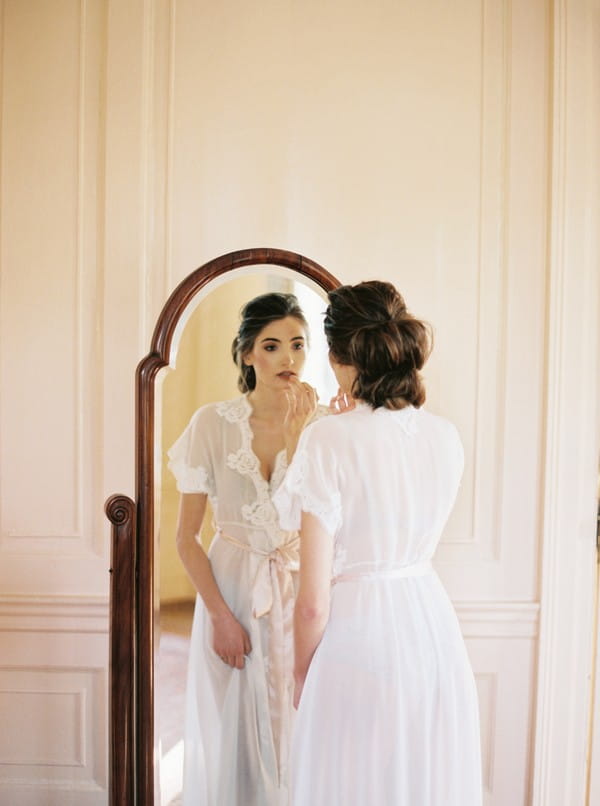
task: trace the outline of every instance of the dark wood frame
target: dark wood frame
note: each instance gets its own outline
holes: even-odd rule
[[[194,296],[214,279],[230,271],[253,265],[273,265],[291,269],[312,280],[326,291],[339,287],[339,281],[318,264],[299,254],[283,250],[263,248],[236,251],[219,257],[205,264],[186,277],[172,293],[158,318],[148,355],[138,364],[136,376],[136,499],[114,494],[106,501],[105,512],[112,525],[111,581],[110,589],[109,730],[109,801],[111,806],[154,806],[154,515],[154,441],[155,381],[158,371],[169,364],[172,340],[178,322]]]

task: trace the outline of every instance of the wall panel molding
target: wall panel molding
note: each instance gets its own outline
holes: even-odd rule
[[[466,444],[465,473],[457,511],[452,517],[442,543],[442,553],[453,552],[470,561],[500,561],[500,545],[503,457],[502,447],[505,436],[503,406],[507,405],[503,391],[506,385],[506,244],[508,221],[508,161],[510,122],[511,64],[510,53],[510,0],[499,2],[482,0],[480,10],[481,64],[480,70],[481,80],[478,121],[480,133],[478,161],[478,228],[474,258],[475,265],[468,319],[474,330],[474,337],[471,343],[473,366],[465,405],[472,409],[468,416],[469,432],[463,435]],[[454,366],[451,362],[441,369],[443,377],[441,383],[445,395],[465,394],[461,384],[459,391],[453,381]]]
[[[480,709],[480,719],[484,802],[512,806],[526,806],[529,802],[531,759],[531,738],[533,715],[532,700],[534,688],[537,639],[519,634],[514,635],[465,637],[475,676]]]
[[[465,447],[465,473],[456,503],[436,556],[451,598],[535,600],[540,529],[539,503],[542,480],[542,460],[539,447],[543,428],[544,278],[548,138],[547,49],[549,32],[545,4],[538,0],[526,6],[509,1],[482,0],[480,8],[481,61],[479,117],[478,190],[479,201],[472,270],[464,268],[461,315],[472,328],[472,338],[467,339],[467,325],[460,323],[461,340],[449,332],[436,341],[433,358],[437,352],[444,411],[452,411]],[[452,290],[448,284],[445,304],[453,304]],[[449,317],[438,301],[441,322]],[[534,41],[525,32],[537,30]],[[459,357],[446,351],[459,348]],[[474,182],[474,176],[466,175],[465,181]],[[455,278],[449,270],[447,284]]]
[[[454,606],[465,638],[488,638],[492,639],[513,638],[520,638],[531,639],[537,637],[539,628],[539,603],[501,602],[455,602]]]
[[[75,664],[69,667],[47,664],[37,666],[13,663],[0,665],[0,705],[2,710],[4,731],[0,740],[0,797],[11,798],[10,803],[20,803],[20,793],[32,792],[46,803],[55,803],[62,796],[64,803],[86,803],[75,799],[79,794],[88,793],[95,798],[106,796],[106,750],[99,727],[105,723],[106,671],[102,668]]]
[[[79,634],[94,633],[107,634],[109,621],[109,602],[107,597],[62,596],[36,595],[0,595],[0,632],[11,631],[81,633]]]
[[[103,53],[105,44],[104,5],[100,0],[64,0],[60,16],[49,7],[37,6],[39,13],[27,15],[19,5],[3,6],[2,178],[3,210],[2,266],[5,328],[0,357],[3,385],[1,417],[4,439],[0,525],[0,551],[8,555],[35,552],[67,552],[102,556],[105,545],[101,531],[100,445],[99,365],[95,354],[97,314],[96,274],[98,265],[98,184],[100,175]],[[35,488],[36,506],[25,506],[25,497]],[[34,267],[40,263],[47,268],[32,282]],[[39,338],[31,318],[43,325],[44,339]]]
[[[493,792],[494,786],[494,762],[496,747],[496,735],[498,728],[498,673],[476,673],[475,676],[478,693],[480,717],[482,766],[482,782],[484,790],[488,792]]]

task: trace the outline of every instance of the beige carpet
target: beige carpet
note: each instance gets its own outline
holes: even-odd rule
[[[161,753],[161,806],[181,806],[181,786],[183,751],[183,733],[186,679],[189,650],[189,637],[193,612],[193,603],[179,603],[161,607],[160,622],[161,632],[155,696],[156,700],[157,726],[160,735]]]

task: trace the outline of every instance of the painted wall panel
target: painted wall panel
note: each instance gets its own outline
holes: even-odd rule
[[[375,276],[390,279],[404,291],[410,308],[434,324],[437,345],[426,373],[430,407],[457,421],[465,444],[467,467],[457,506],[440,551],[437,565],[457,607],[478,677],[484,729],[484,768],[488,804],[526,803],[530,784],[534,661],[537,647],[546,299],[550,20],[546,1],[474,0],[401,4],[380,0],[366,4],[226,0],[212,5],[185,0],[55,0],[51,3],[3,0],[1,17],[0,176],[0,425],[2,431],[0,513],[0,650],[4,696],[14,726],[21,712],[68,715],[68,731],[56,746],[49,728],[30,720],[41,741],[6,746],[0,776],[0,798],[11,778],[11,803],[106,803],[106,645],[100,611],[106,612],[108,549],[102,506],[107,494],[133,491],[133,372],[148,347],[153,322],[169,292],[185,274],[220,253],[251,246],[274,246],[305,252],[348,283]],[[95,734],[82,766],[71,767],[89,730]],[[44,606],[57,622],[38,622]],[[23,670],[23,689],[16,688],[17,669]],[[88,608],[71,599],[89,594]]]

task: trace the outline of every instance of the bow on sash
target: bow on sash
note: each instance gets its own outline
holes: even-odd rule
[[[252,615],[258,619],[267,616],[268,632],[268,649],[266,661],[271,722],[280,781],[285,779],[291,731],[291,705],[293,657],[293,607],[295,596],[295,588],[292,574],[298,571],[300,538],[296,535],[288,541],[269,552],[254,547],[218,530],[220,537],[241,550],[261,557],[254,579],[251,593]]]
[[[258,552],[265,557],[260,563],[255,577],[252,594],[253,613],[254,617],[259,618],[270,613],[273,606],[274,589],[278,588],[283,602],[294,598],[294,588],[291,573],[299,570],[299,537],[297,536],[290,541],[280,546],[269,553]]]
[[[269,552],[251,546],[219,530],[220,537],[243,551],[258,555],[263,558],[259,564],[252,587],[252,605],[254,617],[260,618],[270,613],[273,606],[273,599],[274,589],[278,590],[281,600],[285,602],[294,597],[293,581],[291,574],[299,570],[299,552],[300,540],[298,535]]]

